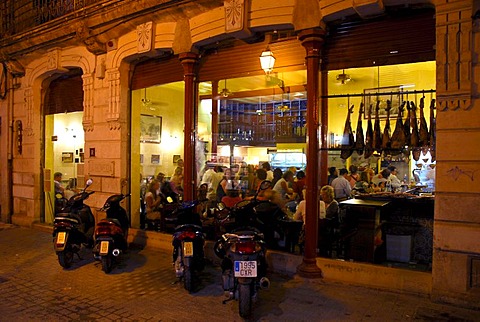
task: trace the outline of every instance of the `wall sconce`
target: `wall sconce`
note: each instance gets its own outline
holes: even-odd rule
[[[268,46],[267,46],[266,50],[262,52],[261,56],[259,57],[260,59],[261,66],[264,71],[266,74],[270,74],[273,70],[276,58],[273,56],[273,52],[270,50]]]

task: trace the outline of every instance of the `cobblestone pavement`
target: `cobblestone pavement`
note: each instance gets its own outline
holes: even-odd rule
[[[83,259],[77,259],[71,269],[65,270],[60,267],[53,249],[51,234],[40,231],[0,224],[0,321],[242,321],[238,314],[238,302],[234,301],[223,304],[223,291],[220,285],[221,277],[219,268],[209,265],[200,277],[200,285],[194,293],[188,294],[183,288],[181,283],[176,283],[171,263],[171,254],[164,251],[152,249],[131,249],[109,275],[102,272],[100,263],[93,260],[90,251],[84,250],[81,255]],[[433,303],[427,298],[381,291],[315,280],[271,274],[271,289],[261,291],[251,321],[476,321],[480,321],[480,312]]]

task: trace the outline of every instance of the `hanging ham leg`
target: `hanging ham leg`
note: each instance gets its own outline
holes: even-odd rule
[[[382,149],[382,138],[380,126],[379,110],[380,108],[380,101],[377,101],[377,103],[375,111],[375,118],[373,134],[373,146],[375,150],[379,153],[381,153]]]
[[[399,154],[404,148],[406,144],[406,137],[404,129],[402,116],[403,112],[406,102],[404,101],[400,107],[398,113],[395,128],[391,138],[391,142],[392,154]]]
[[[371,113],[372,111],[373,105],[370,105],[370,107],[368,111],[368,117],[366,134],[365,139],[364,158],[366,159],[370,157],[373,153],[374,152],[373,141],[373,129],[371,117]]]
[[[349,157],[350,157],[353,152],[354,146],[355,145],[353,132],[351,126],[350,118],[350,114],[354,112],[353,111],[354,106],[353,105],[349,108],[348,108],[346,121],[343,135],[342,139],[341,152],[340,157],[345,160]]]
[[[410,123],[411,115],[411,108],[410,103],[411,102],[407,101],[406,106],[407,111],[407,115],[406,119],[404,123],[404,127],[405,139],[406,145],[410,146],[409,147],[410,150],[411,148],[410,144],[411,138],[411,121]]]
[[[387,99],[387,107],[385,108],[387,115],[387,117],[382,137],[382,149],[386,155],[390,153],[391,143],[391,139],[390,132],[391,134],[390,124],[390,119],[389,121],[391,106],[391,101]]]
[[[421,151],[420,144],[420,140],[417,121],[416,112],[416,107],[414,103],[415,102],[411,102],[411,111],[412,115],[411,124],[412,129],[411,136],[410,145],[412,149],[412,156],[415,161],[418,161],[420,157]]]
[[[419,144],[422,150],[423,154],[425,154],[428,152],[428,148],[429,142],[428,144],[429,138],[429,134],[426,121],[424,114],[424,98],[423,96],[420,100],[420,107],[419,105],[420,111],[420,117],[419,140]]]
[[[429,139],[429,143],[431,156],[431,160],[433,163],[436,159],[436,121],[434,113],[435,107],[435,99],[432,99],[430,107],[430,126]]]
[[[362,155],[364,151],[365,144],[364,141],[365,141],[364,136],[362,125],[362,114],[364,111],[364,106],[363,101],[360,105],[356,131],[355,146],[354,148],[356,152],[360,155]]]

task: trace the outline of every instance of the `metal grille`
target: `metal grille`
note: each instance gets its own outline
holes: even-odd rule
[[[0,35],[2,38],[26,31],[42,24],[84,8],[88,6],[103,1],[93,0],[4,0],[0,2]]]

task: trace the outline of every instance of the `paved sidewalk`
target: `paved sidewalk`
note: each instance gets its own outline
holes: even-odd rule
[[[202,274],[199,288],[192,294],[188,294],[180,283],[176,283],[171,263],[171,253],[150,249],[132,249],[124,255],[118,266],[108,275],[103,272],[98,262],[94,261],[89,250],[82,251],[82,260],[77,260],[71,269],[65,270],[60,267],[53,249],[51,234],[36,230],[0,224],[0,321],[243,321],[238,315],[238,303],[234,301],[222,305],[221,271],[210,264]],[[316,280],[271,274],[271,288],[260,292],[251,321],[471,321],[480,321],[480,312],[433,303],[428,298],[382,291]]]

